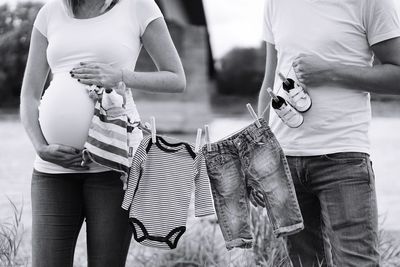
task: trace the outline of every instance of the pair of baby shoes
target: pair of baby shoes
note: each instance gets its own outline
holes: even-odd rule
[[[280,96],[273,93],[271,89],[267,89],[272,98],[272,106],[277,114],[286,125],[292,128],[296,128],[300,126],[304,121],[303,115],[301,113],[307,112],[311,108],[312,102],[311,98],[307,91],[291,78],[287,78],[280,73],[279,72],[279,76],[283,82],[282,86],[287,96],[286,99]]]

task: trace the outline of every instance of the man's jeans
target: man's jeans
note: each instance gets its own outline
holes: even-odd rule
[[[262,127],[258,128],[253,124],[236,134],[224,140],[211,144],[211,150],[207,151],[207,147],[203,148],[214,201],[219,223],[225,240],[227,249],[238,247],[246,248],[251,247],[253,240],[250,228],[250,217],[249,194],[258,196],[258,202],[251,201],[255,204],[266,207],[269,218],[276,236],[292,234],[303,229],[303,222],[286,159],[278,142],[264,120],[260,120]]]
[[[379,266],[377,219],[377,209],[372,166],[368,153],[345,152],[319,156],[303,157],[287,157],[301,210],[303,215],[305,227],[303,231],[288,238],[288,249],[294,266],[303,266],[307,267],[318,266],[318,262],[323,263],[323,266],[352,267],[372,267]]]
[[[77,238],[84,220],[86,220],[88,266],[99,267],[107,266],[124,267],[130,243],[132,233],[127,214],[120,206],[122,202],[124,193],[120,179],[120,173],[116,172],[57,174],[42,173],[34,170],[32,180],[32,218],[33,222],[32,231],[32,267],[72,267],[75,247]]]

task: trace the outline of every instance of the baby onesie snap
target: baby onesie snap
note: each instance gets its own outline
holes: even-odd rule
[[[204,158],[201,153],[196,154],[192,145],[167,137],[157,136],[155,144],[149,135],[143,139],[134,156],[128,182],[128,187],[125,194],[122,208],[129,211],[129,215],[133,228],[134,239],[142,245],[164,249],[172,249],[176,248],[180,239],[185,232],[189,206],[193,190],[195,197],[194,203],[196,217],[214,214],[214,209],[211,195],[211,191]]]

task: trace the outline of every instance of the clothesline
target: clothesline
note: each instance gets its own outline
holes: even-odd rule
[[[256,123],[258,127],[259,125],[260,127],[259,120],[261,118],[263,118],[266,112],[270,107],[271,105],[271,101],[269,101],[267,105],[263,111],[259,116],[257,116],[252,107],[250,103],[246,105],[254,121],[253,123]],[[152,128],[150,124],[148,123],[143,123],[140,121],[134,123],[134,126],[138,127],[141,130],[147,133],[148,134],[152,134]],[[200,146],[201,138],[201,128],[199,128],[197,132],[196,145],[196,152]],[[205,128],[206,144],[210,143],[209,133],[208,129],[209,129],[208,125],[205,125]],[[243,128],[234,132],[229,135],[222,138],[221,140],[223,140],[232,136],[241,131],[246,127]],[[275,93],[275,94],[279,94],[283,86],[283,83],[281,83],[278,89]],[[288,77],[288,76],[293,69],[292,65],[284,77]],[[154,132],[155,130],[155,126],[153,130]]]

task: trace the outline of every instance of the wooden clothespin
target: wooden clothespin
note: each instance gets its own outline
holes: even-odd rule
[[[279,98],[274,94],[271,88],[267,88],[267,91],[271,97],[275,102],[279,102]]]
[[[153,115],[151,118],[150,116],[151,126],[151,137],[153,145],[155,142],[156,144],[156,129],[155,118]]]
[[[209,127],[208,125],[205,125],[205,142],[207,147],[207,151],[211,151],[211,144],[210,140]]]
[[[288,86],[292,86],[291,85],[287,78],[280,72],[278,72],[278,75],[283,82],[284,83]]]
[[[197,133],[196,140],[195,149],[195,153],[198,153],[200,149],[201,145],[201,144],[202,129],[201,128],[198,128]]]
[[[250,114],[255,122],[257,126],[257,127],[261,127],[261,124],[258,117],[252,107],[250,103],[249,102],[246,106]]]

